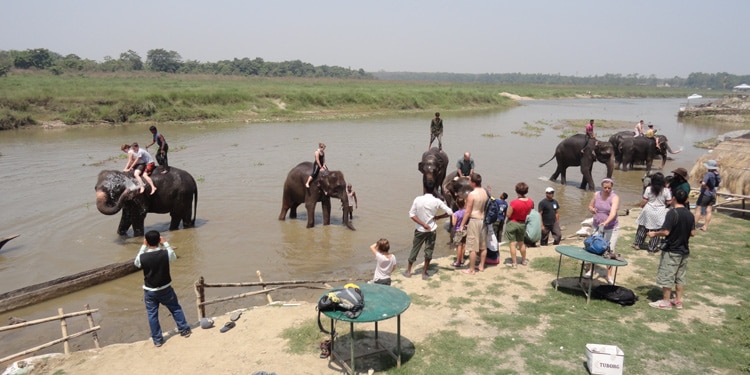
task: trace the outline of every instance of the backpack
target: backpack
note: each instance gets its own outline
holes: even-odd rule
[[[708,188],[712,190],[714,189],[718,189],[719,186],[721,181],[721,178],[718,172],[714,171],[713,172],[713,179],[710,178],[707,183]]]
[[[592,290],[592,297],[599,299],[605,299],[609,301],[617,303],[623,306],[629,306],[635,304],[638,298],[633,291],[622,286],[608,285],[599,285]]]
[[[364,297],[360,288],[356,284],[350,283],[341,288],[336,288],[321,297],[316,308],[318,311],[318,324],[320,331],[326,334],[332,334],[323,328],[320,319],[321,311],[341,311],[347,318],[356,319],[361,313],[364,308]]]
[[[488,190],[485,189],[488,199],[485,205],[484,214],[485,214],[484,219],[484,223],[488,225],[493,223],[498,220],[498,217],[500,213],[500,209],[497,203],[497,200],[490,195]]]
[[[600,233],[596,232],[584,240],[584,249],[589,252],[597,255],[601,255],[609,249],[609,242],[604,239]]]

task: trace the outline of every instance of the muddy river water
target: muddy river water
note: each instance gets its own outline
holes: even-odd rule
[[[171,146],[170,164],[189,171],[198,182],[197,228],[168,232],[169,215],[148,214],[145,230],[159,229],[175,248],[179,258],[172,266],[173,283],[190,322],[197,321],[193,284],[201,275],[209,282],[257,281],[256,271],[260,269],[265,280],[320,279],[370,276],[375,264],[368,247],[382,236],[388,238],[400,264],[404,266],[411,243],[413,224],[407,215],[413,198],[421,193],[421,177],[416,167],[429,140],[429,115],[379,119],[260,124],[192,124],[159,126]],[[0,250],[0,293],[134,258],[142,239],[116,235],[119,216],[100,215],[95,206],[94,186],[98,172],[104,169],[122,170],[126,162],[117,146],[137,140],[142,146],[151,142],[148,127],[128,125],[57,129],[30,129],[0,132],[0,236],[22,234]],[[537,166],[551,157],[562,130],[555,126],[567,119],[594,119],[628,122],[628,130],[639,119],[654,123],[675,149],[685,149],[667,164],[667,171],[680,166],[689,169],[704,150],[693,148],[693,143],[724,132],[720,127],[677,122],[676,113],[684,99],[609,99],[589,100],[530,101],[512,110],[466,115],[444,114],[444,147],[450,159],[450,170],[466,150],[472,152],[477,170],[496,195],[505,190],[512,196],[514,183],[525,180],[530,186],[530,197],[538,202],[547,186],[556,187],[566,237],[577,230],[592,194],[576,187],[582,177],[577,169],[569,169],[567,187],[546,180],[555,169],[554,161],[542,168]],[[61,306],[67,311],[80,311],[85,303],[99,309],[94,319],[103,327],[99,336],[103,344],[147,339],[148,331],[141,291],[142,274],[133,275],[32,306],[0,314],[0,323],[15,315],[28,320],[54,315]],[[333,201],[332,226],[322,226],[319,205],[314,229],[305,229],[306,215],[302,208],[297,220],[278,221],[284,179],[290,168],[302,161],[310,161],[319,141],[326,142],[328,167],[342,171],[357,193],[359,204],[352,221],[357,230],[352,232],[341,225],[340,202]],[[31,334],[7,334],[1,356],[60,337],[56,325]],[[615,172],[616,189],[626,205],[638,203],[642,171]],[[241,302],[207,308],[212,316],[239,306],[265,303],[264,297],[252,297]],[[440,231],[435,256],[448,256],[447,234]],[[594,177],[597,182],[606,174],[603,164],[594,166]],[[210,298],[249,290],[211,291]],[[74,347],[91,348],[91,339],[77,339]],[[172,329],[174,324],[163,309],[162,314],[165,329]],[[290,292],[273,294],[277,300],[296,297]],[[520,135],[531,127],[539,127],[535,135]],[[600,135],[614,133],[614,129],[598,129]]]

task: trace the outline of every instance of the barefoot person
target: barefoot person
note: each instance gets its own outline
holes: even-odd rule
[[[477,173],[472,173],[470,177],[470,185],[474,190],[468,194],[466,205],[466,213],[462,219],[461,228],[466,230],[466,248],[469,253],[469,268],[462,272],[473,275],[475,271],[477,256],[479,256],[479,264],[477,270],[483,273],[487,252],[487,226],[484,222],[485,212],[485,204],[490,197],[485,189],[481,187],[482,179],[481,175]]]
[[[163,168],[162,174],[166,174],[169,170],[168,161],[168,153],[169,147],[163,135],[159,132],[155,126],[150,126],[149,130],[152,134],[153,139],[151,143],[144,147],[146,150],[155,143],[158,145],[157,155],[156,158],[159,163]]]
[[[326,145],[321,142],[318,149],[314,153],[313,172],[308,178],[305,184],[305,187],[308,188],[310,187],[310,182],[317,177],[321,170],[328,170],[325,161],[325,151]]]
[[[138,143],[134,142],[131,146],[133,153],[137,158],[137,160],[134,167],[130,166],[134,171],[134,175],[141,186],[140,193],[143,193],[145,189],[141,176],[144,178],[151,188],[150,195],[153,195],[157,190],[150,176],[155,168],[155,163],[153,158],[145,149],[140,149]]]
[[[431,148],[431,145],[437,137],[438,142],[438,146],[439,150],[442,150],[443,121],[440,117],[440,113],[436,111],[435,118],[431,120],[430,131],[430,142],[428,146],[428,152]]]
[[[133,142],[133,145],[123,144],[120,149],[128,155],[128,160],[123,172],[129,172],[134,169],[134,176],[138,182],[138,186],[140,189],[140,193],[143,193],[145,189],[141,175],[144,170],[148,170],[148,164],[142,162],[138,151],[144,151],[137,148],[138,144]],[[151,195],[156,191],[156,187],[154,186],[153,182],[148,174],[144,176],[151,187]],[[153,160],[151,160],[151,166],[150,170],[153,171]],[[150,159],[150,155],[146,152],[145,153]]]

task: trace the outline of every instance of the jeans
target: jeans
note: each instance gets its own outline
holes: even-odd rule
[[[173,288],[171,286],[155,292],[144,290],[144,298],[152,339],[155,344],[162,344],[164,341],[162,332],[158,317],[159,304],[164,305],[172,314],[181,335],[187,334],[191,331]]]

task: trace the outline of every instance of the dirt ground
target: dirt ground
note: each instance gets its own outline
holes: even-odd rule
[[[229,314],[216,317],[214,328],[206,329],[196,328],[188,339],[173,333],[161,348],[156,348],[149,340],[134,343],[109,345],[101,349],[82,351],[40,362],[31,374],[74,374],[78,375],[109,374],[186,374],[203,373],[250,374],[261,371],[279,374],[323,374],[340,373],[340,368],[326,359],[320,359],[317,347],[304,354],[291,354],[288,350],[289,342],[280,336],[284,330],[309,323],[316,318],[315,306],[317,301],[294,301],[287,306],[266,306],[244,309],[234,328],[224,333],[219,328],[229,321]],[[441,282],[439,292],[417,276],[407,279],[400,275],[400,271],[394,273],[394,286],[403,290],[412,297],[412,304],[402,316],[402,339],[416,347],[439,327],[445,327],[458,319],[462,322],[460,334],[467,337],[490,338],[497,334],[484,323],[474,309],[457,310],[448,299],[466,297],[465,282]],[[493,266],[475,275],[467,275],[450,267],[452,256],[433,260],[438,266],[437,273],[431,278],[442,278],[448,273],[456,281],[473,280],[475,288],[487,287],[502,278],[520,282],[505,282],[501,292],[482,295],[488,302],[502,304],[510,315],[516,311],[519,302],[532,300],[534,296],[548,292],[555,277],[546,272],[536,271],[531,266],[512,269],[501,266]],[[688,322],[695,319],[708,319],[701,306],[686,306],[678,319]],[[552,246],[529,248],[528,257],[532,265],[535,259],[558,256]],[[379,327],[382,337],[394,337],[396,330],[395,318],[380,323]],[[630,216],[620,216],[620,228],[635,228],[634,222],[637,212],[631,211]],[[618,280],[627,280],[635,271],[634,267],[621,267],[618,273]],[[645,251],[634,252],[622,250],[628,257],[648,257]],[[575,245],[581,243],[579,238],[565,240],[563,244]],[[629,242],[621,239],[617,249],[629,248]],[[372,330],[372,326],[362,325],[356,325],[355,330]],[[501,257],[508,257],[507,245],[501,249]],[[569,228],[563,233],[572,234],[578,228]],[[414,298],[424,299],[429,303],[415,303]],[[633,234],[621,229],[621,235]],[[581,361],[586,359],[581,349]],[[421,271],[421,266],[415,268],[415,272]]]

